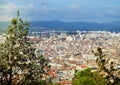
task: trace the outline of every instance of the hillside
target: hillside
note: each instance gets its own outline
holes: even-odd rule
[[[31,22],[31,31],[40,31],[42,27],[43,28],[46,28],[50,30],[50,29],[53,30],[59,30],[70,31],[74,31],[78,30],[83,31],[96,31],[100,30],[105,31],[111,31],[120,32],[120,22],[116,22],[104,23],[96,23],[92,22],[94,23],[90,22],[68,22],[54,21],[41,21],[39,22]]]
[[[63,31],[74,31],[78,30],[83,31],[99,31],[97,30],[105,31],[109,31],[114,32],[112,31],[119,32],[120,32],[120,22],[115,22],[105,23],[101,23],[87,22],[68,22],[54,21],[38,21],[34,22],[29,22],[31,23],[30,27],[30,31],[43,31],[47,30],[46,31],[50,30]],[[8,22],[0,22],[0,32],[5,32],[6,29],[9,24]]]

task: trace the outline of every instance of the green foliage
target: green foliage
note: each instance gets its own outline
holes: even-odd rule
[[[81,79],[77,80],[76,81],[76,85],[95,85],[95,81],[91,78],[84,76],[82,76]]]
[[[102,79],[100,75],[97,74],[97,72],[91,72],[91,70],[89,69],[85,69],[85,70],[77,72],[75,75],[75,77],[73,79],[73,85],[107,85],[103,79]]]
[[[36,57],[36,55],[34,53],[35,49],[31,46],[27,37],[27,36],[29,29],[29,24],[28,22],[24,22],[20,17],[19,19],[19,10],[17,13],[17,17],[16,17],[11,20],[11,24],[8,28],[7,34],[6,37],[6,41],[2,44],[0,44],[0,84],[3,85],[9,85],[18,84],[16,85],[23,84],[30,84],[32,85],[33,83],[39,85],[45,85],[46,81],[42,80],[42,75],[47,73],[49,69],[48,65],[48,61],[42,56]],[[44,71],[44,68],[48,68],[48,70]],[[22,78],[19,78],[17,77],[21,75]]]
[[[44,74],[46,74],[47,75],[50,68],[48,65],[48,60],[47,60],[42,56],[37,56],[39,57],[35,59],[37,60],[32,61],[31,65],[30,66],[29,74],[27,75],[28,77],[27,79],[29,82],[33,82],[41,85],[46,85],[44,84],[43,83],[49,82],[49,76],[48,79],[44,80],[42,80],[43,73]],[[42,69],[47,68],[44,70]],[[29,76],[30,76],[31,77],[29,77]]]
[[[80,77],[81,76],[86,76],[91,77],[92,75],[91,70],[90,69],[86,69],[86,70],[79,72],[78,72],[76,76]]]
[[[27,38],[27,36],[29,24],[23,24],[26,22],[22,22],[19,18],[19,16],[16,16],[18,17],[12,19],[11,24],[8,28],[7,36],[6,37],[6,41],[2,44],[0,46],[0,62],[1,60],[0,64],[1,68],[0,66],[1,69],[0,74],[2,75],[1,79],[1,83],[4,84],[4,83],[9,84],[11,85],[13,81],[13,76],[18,76],[18,71],[19,73],[21,69],[23,72],[23,68],[25,68],[29,65],[25,62],[28,62],[26,61],[30,59],[29,58],[28,54],[30,53],[22,53],[25,51],[30,50],[30,48],[29,50],[30,46],[27,41],[28,41]],[[22,25],[22,27],[24,28],[20,29]]]

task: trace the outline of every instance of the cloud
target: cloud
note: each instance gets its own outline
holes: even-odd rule
[[[43,4],[40,8],[39,6],[39,11],[44,12],[48,12],[49,11],[49,7],[48,6],[44,4],[44,6]]]
[[[29,15],[27,14],[33,11],[33,10],[37,10],[36,9],[33,4],[29,3],[31,4],[25,5],[16,5],[12,3],[7,3],[9,4],[2,4],[0,7],[1,12],[0,13],[0,21],[9,21],[11,17],[15,16],[15,15],[18,9],[22,14]]]
[[[17,7],[11,3],[7,4],[2,4],[0,7],[0,12],[1,10],[0,15],[0,21],[7,21],[11,19],[12,18],[15,11],[16,9],[17,11]]]
[[[13,16],[5,15],[0,15],[0,20],[3,21],[10,21],[11,20]]]
[[[35,21],[48,20],[52,20],[69,21],[103,21],[116,20],[120,19],[120,8],[119,3],[120,1],[117,3],[117,0],[110,0],[112,1],[104,0],[101,1],[97,0],[63,0],[29,0],[11,0],[13,1],[7,0],[0,0],[0,21],[9,21],[10,19],[11,18],[16,15],[16,11],[19,10],[22,18],[28,21]],[[116,6],[117,5],[117,8]]]
[[[33,9],[34,9],[34,6],[31,2],[30,5],[29,3],[27,7]]]
[[[12,11],[17,9],[17,6],[16,6],[11,3],[3,5],[0,6],[1,13],[7,13],[5,14],[9,13],[14,12]]]

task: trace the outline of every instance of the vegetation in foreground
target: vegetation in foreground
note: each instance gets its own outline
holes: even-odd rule
[[[102,77],[96,72],[90,72],[92,71],[88,68],[89,69],[86,69],[82,71],[78,71],[75,75],[75,77],[73,79],[73,85],[107,85],[104,79],[102,79]]]
[[[16,17],[11,20],[11,24],[8,28],[6,36],[6,41],[4,43],[0,44],[0,85],[33,85],[46,85],[47,80],[43,80],[42,78],[43,74],[47,75],[47,73],[49,70],[48,62],[43,56],[39,56],[37,57],[34,53],[35,50],[31,45],[27,37],[29,29],[29,24],[28,22],[24,22],[20,17],[19,19],[19,10],[17,13],[17,17]],[[46,68],[46,70],[43,69]]]
[[[99,46],[96,53],[95,51],[95,56],[97,56],[96,63],[98,64],[98,68],[96,72],[92,72],[90,71],[92,70],[88,69],[81,71],[76,72],[75,77],[73,79],[73,85],[120,85],[120,70],[115,69],[115,65],[113,61],[110,61],[110,58],[106,57],[106,55],[104,55],[101,48]]]

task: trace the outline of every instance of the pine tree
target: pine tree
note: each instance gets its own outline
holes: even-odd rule
[[[11,21],[11,25],[8,28],[8,30],[6,36],[6,41],[2,44],[0,44],[0,84],[3,85],[23,84],[30,84],[34,83],[39,84],[39,82],[42,82],[42,75],[46,73],[47,73],[49,69],[48,65],[48,61],[42,56],[36,57],[34,51],[35,51],[29,42],[28,38],[27,37],[29,29],[29,27],[30,23],[26,22],[25,22],[20,18],[19,17],[19,10],[17,13],[17,17],[12,19]],[[46,71],[44,71],[44,68],[47,68],[48,70]]]

